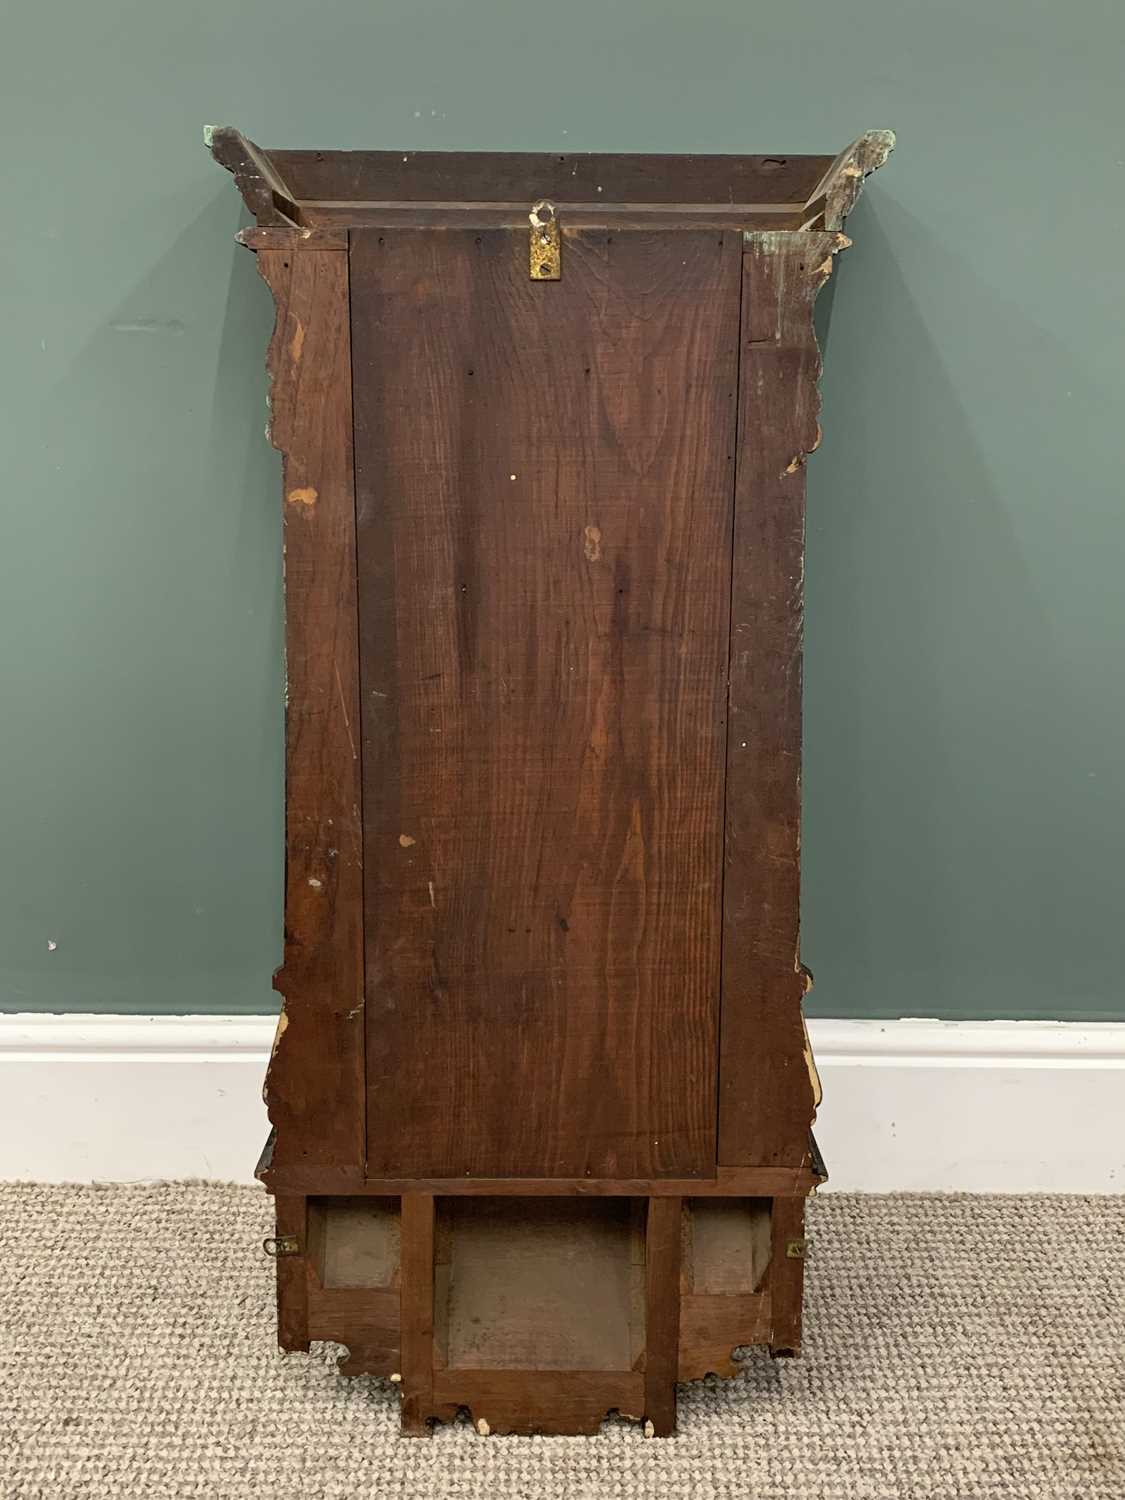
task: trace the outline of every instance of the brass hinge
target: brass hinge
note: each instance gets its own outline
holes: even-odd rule
[[[804,1258],[806,1251],[806,1241],[803,1237],[786,1241],[786,1254],[787,1258]]]
[[[300,1249],[298,1237],[294,1235],[285,1235],[267,1238],[262,1243],[263,1250],[266,1255],[275,1258],[300,1255]]]
[[[556,209],[549,201],[541,200],[534,205],[529,214],[530,231],[529,238],[529,270],[531,279],[544,280],[559,280],[561,276],[561,252],[559,223]]]

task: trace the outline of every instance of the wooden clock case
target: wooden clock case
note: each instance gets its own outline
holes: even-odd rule
[[[263,150],[228,128],[207,133],[256,222],[242,234],[275,298],[270,437],[283,454],[288,696],[284,1004],[265,1090],[273,1131],[257,1173],[275,1199],[280,1345],[292,1351],[329,1339],[348,1347],[341,1369],[397,1381],[406,1433],[467,1409],[481,1432],[592,1433],[610,1409],[641,1420],[649,1434],[674,1430],[676,1381],[735,1373],[739,1345],[795,1354],[800,1343],[805,1198],[825,1176],[811,1134],[819,1090],[802,1020],[798,912],[805,459],[819,441],[814,299],[847,241],[840,229],[864,179],[894,146],[889,132],[872,132],[834,156],[644,156]]]

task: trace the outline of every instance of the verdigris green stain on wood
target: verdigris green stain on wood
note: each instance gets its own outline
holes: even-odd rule
[[[1125,229],[1116,98],[1125,13],[1085,0],[1064,12],[1011,0],[916,10],[873,0],[859,29],[848,11],[812,0],[771,16],[720,0],[705,9],[580,0],[563,10],[348,3],[322,22],[311,53],[306,6],[250,0],[213,27],[191,10],[107,3],[57,15],[26,7],[7,26],[1,94],[8,112],[5,217],[10,287],[2,413],[9,505],[0,564],[4,701],[0,1003],[9,1010],[250,1011],[275,1007],[268,977],[280,959],[282,703],[279,460],[261,437],[270,298],[232,236],[239,223],[234,195],[199,144],[199,120],[238,119],[258,140],[429,148],[681,151],[818,150],[868,121],[893,120],[900,139],[893,169],[875,179],[847,225],[854,241],[821,299],[825,462],[810,458],[806,628],[802,955],[818,978],[807,1008],[822,1015],[1121,1016],[1125,700],[1120,693],[1122,398],[1119,273],[1113,256],[1075,256],[1074,223],[1096,202],[1100,238]],[[318,56],[330,58],[331,85],[267,88],[260,80],[304,78]],[[542,91],[542,57],[584,89]],[[113,329],[114,324],[183,324],[183,333]],[[794,29],[802,38],[799,87],[792,69]],[[51,89],[52,127],[41,126],[44,89]]]

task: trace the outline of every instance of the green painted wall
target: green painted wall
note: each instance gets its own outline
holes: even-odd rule
[[[1125,11],[1115,0],[993,0],[749,3],[745,0],[570,0],[565,4],[241,0],[238,5],[48,1],[7,16],[2,74],[4,333],[0,395],[6,494],[0,585],[2,685],[0,1005],[12,1010],[249,1011],[273,1009],[270,974],[280,954],[282,694],[278,458],[264,443],[264,353],[272,311],[250,255],[233,244],[241,213],[233,185],[201,148],[203,123],[232,123],[275,145],[797,152],[834,150],[866,127],[895,127],[901,145],[848,224],[855,241],[819,311],[828,336],[823,449],[810,465],[804,953],[819,979],[811,1010],[825,1015],[1121,1016],[1123,730],[1123,216],[1125,156],[1120,97]]]

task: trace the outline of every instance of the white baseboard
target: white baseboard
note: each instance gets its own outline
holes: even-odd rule
[[[836,1190],[1103,1193],[1125,1191],[1125,1023],[980,1022],[812,1020],[809,1027],[825,1090],[816,1133]],[[268,1128],[259,1092],[275,1026],[273,1017],[151,1017],[0,1014],[0,1180],[125,1181],[192,1178],[249,1182]]]

